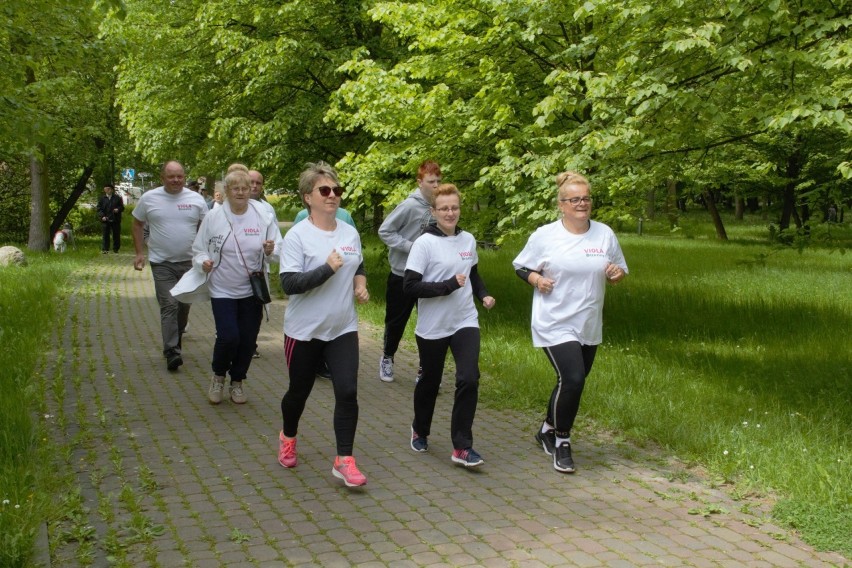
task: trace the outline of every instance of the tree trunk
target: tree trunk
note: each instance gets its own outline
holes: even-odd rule
[[[52,235],[59,230],[65,221],[67,216],[76,204],[79,198],[85,190],[95,166],[94,161],[86,166],[76,182],[73,190],[61,207],[52,221],[48,235]]]
[[[702,192],[707,209],[713,221],[718,239],[727,241],[728,239],[725,229],[717,208],[713,192],[709,190],[705,190]]]
[[[647,191],[646,195],[646,199],[645,218],[650,219],[654,219],[656,216],[656,209],[655,205],[656,197],[656,191],[652,188]]]
[[[673,178],[668,178],[666,182],[666,187],[667,191],[666,198],[666,215],[670,225],[670,229],[676,227],[679,219],[678,213],[677,184],[676,180]]]
[[[31,213],[28,243],[28,249],[36,251],[47,251],[50,243],[49,234],[49,194],[47,180],[47,175],[44,156],[44,146],[39,148],[41,155],[32,154],[30,158],[31,193]]]
[[[742,220],[744,216],[745,205],[745,201],[742,197],[738,196],[735,199],[735,219]]]
[[[791,218],[795,216],[796,220],[797,226],[801,226],[801,222],[796,214],[795,207],[795,189],[801,169],[801,154],[799,149],[797,139],[796,149],[789,155],[787,159],[785,176],[787,180],[784,188],[782,213],[779,225],[781,230],[785,230],[789,228]]]

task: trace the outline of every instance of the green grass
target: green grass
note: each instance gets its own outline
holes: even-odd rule
[[[0,353],[0,435],[0,567],[27,566],[38,529],[53,513],[52,497],[57,491],[57,477],[53,469],[44,465],[51,461],[47,437],[39,417],[44,413],[44,394],[41,390],[43,382],[37,379],[58,310],[62,309],[61,292],[64,281],[74,262],[70,256],[61,262],[44,255],[28,253],[29,266],[0,268],[0,344],[4,345]]]
[[[728,484],[735,495],[756,494],[776,498],[775,520],[796,529],[814,546],[852,556],[852,475],[850,441],[852,386],[852,293],[849,288],[852,260],[835,250],[810,248],[801,252],[768,244],[766,226],[728,223],[729,243],[716,242],[711,229],[690,220],[688,229],[673,232],[655,227],[641,238],[633,233],[619,234],[632,275],[608,291],[604,320],[604,339],[584,396],[578,427],[578,446],[584,434],[604,429],[641,445],[651,445],[707,470],[715,483]],[[28,253],[29,267],[0,269],[0,416],[0,566],[28,566],[37,528],[74,508],[72,481],[43,464],[53,463],[52,454],[63,450],[49,446],[44,425],[73,418],[60,416],[45,420],[47,392],[61,401],[65,380],[61,377],[40,379],[51,332],[65,316],[65,278],[98,253],[99,237],[82,238],[66,255]],[[541,351],[532,348],[529,333],[530,288],[515,277],[510,262],[523,243],[510,240],[499,250],[480,250],[480,270],[498,306],[482,314],[482,405],[539,415],[553,385],[554,376]],[[361,317],[381,326],[384,313],[384,287],[388,268],[385,249],[375,237],[363,237],[372,301],[358,308]],[[836,226],[832,235],[848,248],[852,230]],[[130,251],[128,218],[122,248]],[[413,318],[405,339],[413,347]]]
[[[654,444],[688,462],[705,467],[717,484],[729,484],[736,495],[757,494],[777,499],[774,516],[800,531],[805,539],[818,548],[852,554],[852,451],[849,425],[852,421],[852,290],[852,258],[835,250],[810,248],[803,252],[769,245],[766,228],[733,224],[727,228],[733,242],[716,242],[711,230],[698,238],[678,232],[667,238],[621,234],[620,239],[631,273],[623,283],[608,289],[604,319],[604,339],[584,394],[578,428],[610,430],[639,444]],[[499,251],[480,251],[479,269],[498,305],[491,312],[480,310],[482,334],[482,405],[541,414],[556,377],[542,353],[531,346],[529,323],[532,290],[515,276],[510,263],[524,242],[507,242]],[[380,243],[368,238],[365,246],[372,300],[361,316],[382,326],[387,261]],[[849,242],[849,229],[834,231]],[[411,322],[406,337],[412,339]]]

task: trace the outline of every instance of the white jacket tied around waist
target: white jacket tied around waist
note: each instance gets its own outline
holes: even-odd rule
[[[227,216],[233,214],[227,201],[223,206],[213,209],[205,216],[193,242],[193,266],[170,291],[173,297],[184,304],[199,301],[209,301],[211,296],[207,284],[209,273],[204,272],[202,265],[209,258],[216,267],[220,261],[222,247],[231,235],[231,226]],[[262,220],[265,231],[265,240],[272,240],[276,243],[274,251],[266,260],[276,259],[281,249],[283,242],[274,212],[253,200],[249,200],[248,204]]]

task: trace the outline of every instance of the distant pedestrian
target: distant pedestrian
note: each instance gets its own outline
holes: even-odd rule
[[[586,378],[590,373],[597,349],[602,340],[602,315],[606,282],[614,284],[626,276],[628,269],[616,236],[608,226],[591,220],[592,202],[589,183],[586,178],[574,172],[565,172],[557,176],[557,200],[561,218],[536,230],[513,262],[517,275],[534,287],[531,325],[533,345],[542,348],[556,373],[556,383],[547,406],[546,418],[534,438],[552,458],[554,467],[558,472],[571,473],[575,471],[570,436],[577,415]]]
[[[107,254],[110,249],[110,238],[112,238],[112,249],[114,253],[118,253],[120,248],[121,220],[121,216],[124,210],[124,202],[122,198],[115,193],[114,185],[108,184],[103,187],[104,195],[100,197],[96,207],[99,218],[102,224],[102,254]]]
[[[379,377],[382,382],[394,382],[394,358],[415,304],[415,299],[404,294],[403,287],[404,272],[409,252],[414,242],[422,233],[432,218],[430,201],[432,193],[441,181],[441,168],[435,161],[425,161],[420,165],[417,175],[417,189],[392,211],[380,226],[378,233],[381,240],[387,245],[390,270],[387,281],[385,322],[383,340],[383,352],[380,360]]]
[[[837,210],[834,204],[833,204],[829,206],[828,211],[827,219],[829,223],[831,223],[836,222],[837,218]]]
[[[472,428],[478,400],[480,341],[478,314],[472,298],[477,297],[488,310],[496,304],[478,273],[478,259],[475,237],[457,226],[461,212],[459,191],[454,184],[441,184],[431,194],[431,214],[435,221],[427,226],[424,234],[415,240],[408,256],[404,279],[404,292],[410,297],[417,298],[418,306],[415,334],[423,373],[414,390],[414,417],[412,425],[410,446],[414,451],[425,452],[428,448],[427,439],[431,432],[431,425],[448,349],[452,352],[456,365],[455,391],[450,427],[453,450],[450,460],[466,467],[476,467],[483,463],[482,457],[473,448]]]
[[[146,245],[160,310],[163,353],[169,370],[173,371],[183,364],[181,339],[187,325],[190,308],[190,304],[180,302],[171,295],[170,291],[192,266],[192,245],[200,223],[208,211],[203,199],[199,194],[185,187],[185,170],[178,161],[168,161],[161,168],[161,180],[163,185],[143,194],[132,213],[134,219],[132,231],[135,249],[134,268],[140,271],[146,266],[145,249]],[[147,243],[143,235],[146,224],[149,232]]]
[[[289,295],[284,321],[285,359],[289,373],[289,386],[281,401],[283,424],[279,437],[278,461],[284,467],[291,468],[297,465],[296,439],[302,414],[315,382],[317,364],[324,358],[331,370],[335,402],[333,423],[336,442],[336,453],[332,473],[350,487],[364,485],[368,481],[357,467],[353,453],[354,440],[358,420],[357,377],[359,362],[358,323],[354,302],[364,303],[369,300],[360,239],[357,231],[346,223],[338,222],[335,217],[343,190],[339,185],[336,171],[325,162],[308,165],[299,178],[299,190],[310,213],[307,221],[293,226],[285,235],[280,267],[280,279],[283,290]]]

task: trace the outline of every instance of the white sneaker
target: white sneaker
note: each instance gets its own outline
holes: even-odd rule
[[[235,382],[237,381],[231,383],[229,388],[231,401],[236,404],[243,404],[248,400],[245,394],[242,386],[242,382]]]
[[[208,399],[211,404],[217,404],[221,403],[223,394],[225,377],[223,376],[218,376],[214,374],[211,379],[211,383],[208,392]]]
[[[381,381],[386,382],[394,382],[393,371],[393,360],[391,357],[383,356],[380,361],[380,372],[379,377]]]

